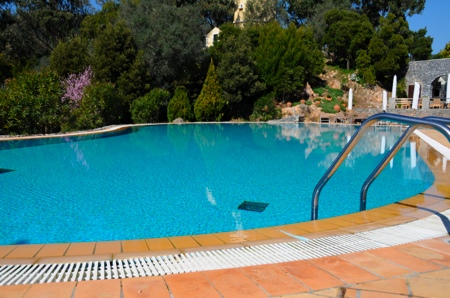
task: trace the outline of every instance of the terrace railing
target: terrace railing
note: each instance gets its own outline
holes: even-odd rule
[[[334,174],[368,129],[376,122],[385,121],[396,122],[402,124],[409,125],[408,129],[404,132],[392,148],[388,152],[386,155],[367,179],[362,188],[360,198],[360,211],[364,211],[366,208],[366,197],[368,189],[370,185],[394,156],[415,130],[420,127],[431,128],[440,132],[450,141],[450,128],[446,125],[450,125],[450,119],[438,117],[432,117],[418,118],[394,114],[382,113],[369,117],[354,134],[335,160],[322,177],[314,189],[312,201],[311,220],[315,220],[318,219],[318,208],[320,192],[329,180]]]

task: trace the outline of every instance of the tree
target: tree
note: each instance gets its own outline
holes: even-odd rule
[[[357,59],[356,60],[356,64],[358,72],[359,77],[362,78],[363,82],[368,85],[375,85],[376,83],[376,79],[374,65],[373,67],[372,61],[367,50],[361,50],[358,55]]]
[[[169,102],[167,112],[168,121],[171,122],[176,119],[179,118],[189,121],[194,119],[194,115],[192,106],[189,99],[187,91],[184,87],[176,87],[175,93],[173,97]]]
[[[185,85],[197,80],[199,75],[204,75],[200,72],[201,66],[205,61],[206,55],[204,49],[206,32],[203,19],[198,5],[183,5],[179,7],[160,0],[141,0],[138,4],[134,4],[130,1],[124,3],[121,8],[122,14],[126,15],[127,23],[139,48],[143,50],[143,58],[147,65],[152,76],[152,86],[168,88],[174,84]]]
[[[358,13],[344,10],[331,10],[325,15],[326,27],[323,42],[331,53],[332,52],[334,56],[334,60],[341,64],[345,61],[348,70],[351,66],[354,66],[358,51],[362,49],[366,49],[374,33],[373,28],[367,17],[359,15]]]
[[[198,4],[200,8],[203,17],[211,30],[215,27],[218,27],[225,23],[233,21],[234,4],[234,0],[199,0]]]
[[[443,49],[437,54],[438,58],[450,58],[450,42],[448,42],[445,47],[444,49]]]
[[[90,15],[86,16],[81,24],[80,33],[84,39],[94,39],[101,34],[108,24],[114,24],[121,19],[119,15],[119,10],[120,4],[113,1],[108,1],[102,5],[101,11],[95,13]]]
[[[352,0],[353,6],[356,10],[363,14],[367,15],[371,22],[374,26],[378,26],[381,16],[385,17],[389,14],[393,14],[399,18],[404,18],[407,16],[411,16],[415,14],[420,14],[425,7],[426,0],[379,0],[375,1],[359,0]]]
[[[88,0],[66,0],[44,1],[35,0],[17,1],[10,1],[14,6],[9,19],[9,23],[4,31],[2,31],[2,37],[8,41],[8,47],[6,47],[6,54],[13,60],[23,64],[28,60],[50,55],[51,51],[57,46],[58,42],[63,40],[72,35],[78,30],[83,19],[91,10]]]
[[[309,17],[307,21],[307,25],[311,27],[313,31],[316,41],[322,44],[322,40],[325,33],[325,29],[327,25],[326,22],[326,15],[329,11],[336,10],[348,11],[348,12],[352,11],[351,6],[350,0],[324,0],[316,5],[314,9],[314,13]]]
[[[421,28],[423,29],[420,29],[416,32],[412,31],[412,36],[413,40],[410,46],[409,51],[411,55],[413,60],[426,60],[431,59],[433,38],[428,36],[426,36],[427,32],[426,28]]]
[[[380,26],[371,40],[368,49],[368,55],[375,74],[377,80],[387,87],[391,86],[393,76],[400,73],[404,73],[406,69],[408,61],[408,49],[412,41],[408,24],[403,18],[397,18],[394,14],[388,14],[387,18],[382,17],[380,20]],[[363,55],[364,51],[359,54]]]
[[[311,19],[316,12],[316,7],[321,4],[323,4],[324,0],[287,0],[288,6],[288,12],[291,18],[297,25],[306,24],[307,21]]]
[[[220,39],[209,49],[213,58],[217,63],[217,72],[223,92],[223,97],[229,104],[229,117],[241,117],[248,118],[251,112],[254,101],[258,98],[265,89],[265,85],[259,78],[256,72],[256,64],[252,54],[254,50],[250,36],[249,30],[237,28],[231,24],[227,24],[221,27]]]
[[[137,49],[130,31],[122,20],[114,24],[108,23],[94,41],[94,54],[95,58],[93,59],[92,66],[96,80],[102,82],[109,82],[116,83],[122,74],[123,73],[129,70],[137,55]]]
[[[274,20],[278,21],[281,25],[288,25],[289,21],[286,9],[286,1],[270,0],[248,0],[246,4],[246,8],[245,12],[244,21],[246,23],[266,23]]]
[[[224,110],[227,103],[222,96],[222,91],[220,87],[219,82],[213,61],[211,60],[209,69],[203,87],[199,96],[195,102],[194,107],[194,111],[197,121],[219,121],[223,118],[224,114]]]
[[[52,52],[50,56],[50,68],[55,71],[61,76],[64,77],[70,74],[79,73],[85,69],[89,64],[90,58],[88,52],[88,41],[80,36],[77,36],[65,42],[61,41],[55,48]]]
[[[271,91],[275,91],[277,97],[283,100],[293,100],[297,93],[301,92],[308,81],[309,81],[323,70],[324,62],[323,55],[313,37],[311,30],[303,27],[298,28],[292,23],[284,30],[277,22],[271,22],[260,28],[258,45],[254,53],[258,72],[263,80]]]

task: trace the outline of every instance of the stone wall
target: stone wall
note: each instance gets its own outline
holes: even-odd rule
[[[433,109],[425,110],[419,109],[415,110],[411,109],[387,109],[386,112],[389,113],[402,115],[409,116],[421,117],[432,116],[442,117],[446,118],[450,118],[450,109]],[[378,113],[380,113],[383,111],[380,109],[364,109],[358,108],[353,110],[356,113],[368,113],[369,116],[371,116]]]
[[[441,76],[447,76],[450,72],[450,58],[444,59],[438,59],[419,61],[413,61],[409,62],[409,67],[406,76],[406,86],[412,85],[416,82],[420,83],[422,91],[422,97],[427,96],[431,98],[432,96],[432,87],[431,85],[434,80]]]

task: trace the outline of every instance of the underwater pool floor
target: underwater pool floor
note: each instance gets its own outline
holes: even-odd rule
[[[448,235],[403,245],[347,253],[340,255],[271,264],[161,276],[127,278],[111,280],[79,281],[44,284],[0,286],[0,296],[37,297],[51,292],[56,297],[78,297],[93,296],[97,293],[108,294],[112,297],[153,297],[196,297],[204,295],[210,297],[270,297],[292,295],[289,297],[335,297],[345,291],[345,297],[380,297],[380,293],[387,295],[406,295],[443,297],[450,289],[450,245]],[[150,257],[250,247],[260,245],[298,241],[289,234],[310,239],[347,235],[408,223],[434,214],[441,219],[444,226],[450,230],[448,218],[441,213],[450,208],[450,168],[444,167],[442,155],[424,142],[418,139],[418,151],[435,175],[435,183],[424,192],[400,202],[367,211],[311,222],[226,233],[163,238],[104,242],[0,246],[0,266],[24,264],[53,264],[126,259],[140,257]],[[439,140],[439,136],[432,135],[434,139],[447,146],[446,140]]]

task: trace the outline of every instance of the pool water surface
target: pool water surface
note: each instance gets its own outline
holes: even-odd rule
[[[83,137],[66,137],[53,139],[10,141],[0,142],[0,225],[0,245],[23,243],[52,243],[138,239],[199,234],[257,228],[306,221],[310,220],[312,191],[317,183],[356,129],[352,126],[319,125],[315,124],[276,125],[275,124],[211,124],[157,125],[129,128],[123,131]],[[401,128],[373,127],[366,134],[323,190],[320,198],[319,219],[359,211],[359,193],[362,183],[401,134]],[[367,209],[392,203],[422,192],[432,184],[434,177],[416,152],[414,143],[407,143],[397,154],[393,161],[371,186],[367,198]],[[239,206],[249,206],[250,211],[240,209]]]

